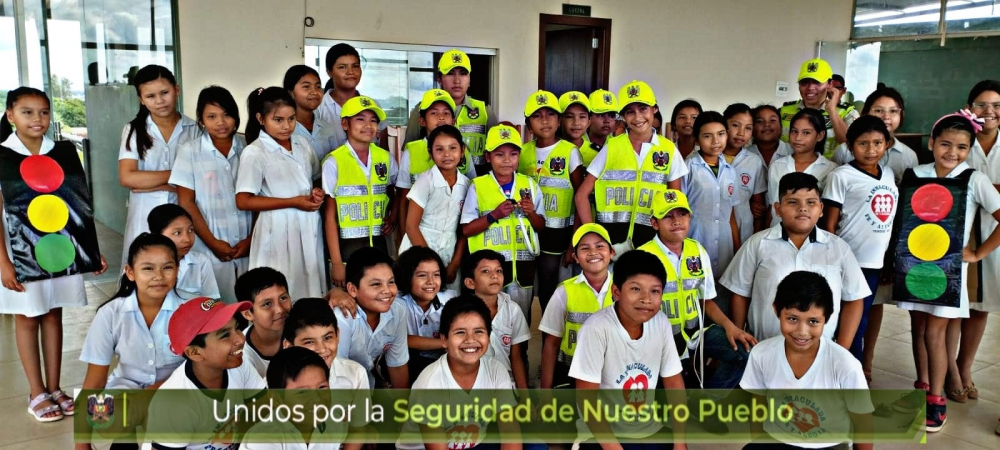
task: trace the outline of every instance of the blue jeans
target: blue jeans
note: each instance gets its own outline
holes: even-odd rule
[[[871,294],[863,299],[863,311],[859,325],[850,348],[850,352],[860,361],[863,361],[864,336],[868,326],[869,312],[874,300],[875,294],[878,288],[881,269],[875,269],[861,268],[871,293]]]
[[[715,325],[706,328],[702,336],[705,354],[709,358],[719,361],[719,366],[709,379],[705,380],[705,389],[731,389],[738,386],[746,367],[749,354],[741,343],[737,342],[737,350],[733,350],[724,330],[721,326]],[[696,365],[696,361],[691,362]]]

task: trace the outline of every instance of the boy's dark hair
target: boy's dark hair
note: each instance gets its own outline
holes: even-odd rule
[[[861,135],[870,132],[876,132],[882,135],[887,143],[892,139],[890,133],[883,120],[877,116],[866,115],[858,118],[851,124],[847,132],[847,144],[849,149],[853,151],[854,144]]]
[[[730,105],[723,111],[723,116],[725,120],[729,120],[736,115],[745,113],[752,116],[752,110],[747,104],[743,103],[735,103]]]
[[[435,140],[442,135],[454,138],[459,144],[461,150],[464,151],[466,146],[460,131],[453,125],[441,125],[434,129],[427,137],[427,150],[429,154],[433,155],[433,148]]]
[[[824,150],[825,146],[827,128],[826,127],[826,120],[821,112],[818,110],[810,108],[804,108],[794,115],[789,123],[792,126],[801,119],[806,119],[817,134],[822,133],[824,134],[824,138],[817,142],[814,149],[814,153],[822,154]]]
[[[796,271],[789,274],[778,284],[773,303],[776,315],[780,316],[781,311],[787,309],[795,309],[799,311],[807,311],[814,306],[822,308],[824,312],[825,321],[829,321],[834,311],[834,301],[832,291],[828,283],[824,277],[814,272],[808,271]]]
[[[282,340],[293,343],[298,332],[304,328],[315,326],[331,326],[339,335],[339,330],[337,321],[333,311],[325,299],[317,298],[302,298],[295,302],[289,312],[282,333]]]
[[[328,72],[332,69],[336,61],[343,56],[353,56],[361,60],[360,55],[354,47],[345,43],[340,43],[331,47],[325,55],[325,67]],[[324,90],[329,90],[334,88],[334,84],[332,78],[327,81],[324,87]]]
[[[244,301],[255,302],[255,297],[263,291],[274,286],[279,286],[288,290],[288,285],[286,277],[280,272],[270,267],[260,267],[249,270],[240,276],[236,281],[234,289],[237,300]]]
[[[728,131],[728,126],[723,115],[715,111],[706,111],[699,114],[694,123],[693,128],[693,134],[696,141],[701,132],[701,128],[706,125],[712,123],[719,123]]]
[[[398,291],[401,295],[411,294],[412,286],[412,277],[419,265],[426,261],[432,261],[436,263],[443,278],[445,277],[446,266],[438,254],[432,249],[422,246],[414,246],[400,254],[397,262],[393,271]]]
[[[831,78],[831,80],[836,81],[840,81],[841,85],[846,87],[846,82],[843,76],[838,74],[833,74]]]
[[[686,99],[681,101],[674,107],[670,119],[671,126],[675,126],[677,117],[682,109],[689,108],[693,108],[698,111],[699,115],[703,113],[703,108],[701,104],[695,100],[691,99]]]
[[[875,101],[885,97],[892,99],[897,105],[900,110],[901,122],[905,109],[905,105],[904,100],[900,92],[893,88],[884,87],[875,91],[867,97],[861,112],[861,116],[869,115],[871,109]]]
[[[971,89],[966,104],[971,105],[977,97],[984,92],[991,91],[996,92],[1000,95],[1000,81],[988,79],[979,82]]]
[[[325,379],[329,379],[330,369],[318,353],[306,348],[293,346],[279,350],[270,360],[266,374],[266,380],[269,389],[285,389],[288,381],[296,379],[305,368],[312,367],[321,368],[325,375]]]
[[[372,247],[363,247],[352,254],[347,261],[345,278],[347,283],[354,284],[356,287],[360,285],[361,280],[368,269],[381,265],[387,265],[391,271],[394,267],[394,262],[383,250]]]
[[[482,299],[472,294],[463,294],[447,302],[442,310],[440,318],[440,327],[439,332],[441,336],[447,336],[454,321],[461,315],[472,313],[480,315],[485,324],[488,334],[492,334],[492,327],[489,308]]]
[[[976,132],[968,118],[956,115],[952,115],[941,119],[935,124],[932,130],[931,137],[933,140],[939,137],[946,131],[953,130],[966,132],[969,136],[970,146],[975,138]]]
[[[196,111],[198,123],[204,126],[203,114],[206,106],[213,105],[222,109],[231,117],[235,120],[235,125],[231,134],[234,135],[238,132],[241,122],[238,105],[230,92],[226,88],[214,85],[203,89],[199,94]]]
[[[462,260],[461,269],[461,275],[463,279],[468,278],[474,279],[475,270],[480,262],[489,260],[499,262],[502,266],[507,260],[499,253],[493,250],[487,249],[483,249],[475,252]]]
[[[802,172],[792,172],[785,175],[779,180],[778,199],[779,203],[785,195],[796,192],[800,190],[812,190],[816,191],[818,195],[822,195],[816,176]]]
[[[189,213],[182,207],[176,204],[166,203],[154,207],[147,216],[147,224],[150,232],[156,234],[162,234],[164,230],[175,220],[181,217],[186,217],[193,222],[193,220]]]
[[[667,276],[662,262],[654,255],[642,250],[631,250],[621,255],[615,263],[612,274],[613,278],[613,284],[620,289],[629,278],[638,275],[650,275],[655,277],[665,284]]]

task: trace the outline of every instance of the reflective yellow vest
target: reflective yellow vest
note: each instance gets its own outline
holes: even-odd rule
[[[582,165],[585,167],[590,165],[590,164],[600,151],[602,147],[595,147],[590,140],[588,134],[584,132],[583,137],[584,142],[579,149],[580,155],[581,153]],[[610,139],[611,135],[607,137]]]
[[[794,115],[804,108],[800,100],[796,101],[785,102],[780,109],[780,118],[782,125],[782,131],[781,140],[788,142],[791,122]],[[830,122],[828,113],[824,107],[820,111],[826,121],[827,135],[823,155],[828,159],[832,158],[834,151],[839,145]],[[854,106],[849,104],[844,103],[837,106],[838,114],[843,120],[849,113],[855,110]]]
[[[350,145],[346,143],[323,158],[332,158],[336,161],[338,174],[336,194],[339,235],[342,239],[368,238],[371,246],[374,236],[381,236],[381,228],[388,208],[389,200],[387,189],[389,178],[390,157],[387,151],[373,144],[369,145],[370,159],[370,176],[366,177],[356,159],[352,155]]]
[[[588,317],[599,310],[612,305],[613,301],[610,284],[600,302],[596,297],[594,292],[587,282],[578,282],[578,277],[575,276],[561,283],[565,290],[567,295],[565,318],[565,327],[562,337],[557,360],[562,363],[570,365],[577,345],[579,329]],[[608,276],[610,281],[611,274],[609,272]]]
[[[468,245],[470,254],[483,249],[491,249],[503,255],[507,261],[512,263],[513,269],[513,280],[517,280],[517,261],[533,261],[535,257],[529,248],[526,239],[534,240],[534,232],[528,219],[520,208],[516,208],[514,212],[490,225],[484,232],[467,238]],[[491,172],[487,174],[476,178],[472,182],[475,187],[479,211],[484,215],[492,211],[503,202],[509,200]],[[533,190],[533,184],[529,178],[515,172],[514,177],[514,184],[511,191],[511,198],[517,202],[526,191],[528,196]]]
[[[411,187],[419,175],[429,170],[434,166],[434,162],[428,150],[428,143],[426,139],[419,139],[421,140],[411,141],[405,145],[404,150],[409,153],[410,175],[410,179]],[[457,168],[458,173],[466,174],[471,155],[467,146]]]
[[[469,152],[472,157],[472,163],[476,166],[487,165],[483,154],[484,152],[487,129],[488,114],[485,102],[466,97],[470,106],[460,108],[461,110],[456,118],[456,125],[463,137]]]
[[[677,273],[673,265],[656,241],[651,241],[638,248],[657,256],[664,266],[668,278],[663,290],[663,300],[662,309],[668,317],[674,335],[682,337],[685,343],[694,337],[699,325],[699,308],[696,303],[701,301],[701,288],[704,282],[705,274],[699,244],[695,239],[686,238],[683,244],[681,257],[680,274]]]
[[[545,215],[545,229],[540,232],[540,240],[543,252],[557,255],[566,251],[571,241],[573,229],[574,192],[570,177],[569,163],[574,145],[564,140],[559,140],[555,147],[550,153],[540,169],[536,169],[537,161],[535,140],[524,145],[520,154],[518,173],[530,177],[538,183],[543,196],[542,204],[535,207],[544,210]]]
[[[636,155],[626,133],[608,139],[603,151],[607,152],[607,158],[604,169],[595,184],[596,212],[595,221],[603,225],[608,231],[613,243],[620,243],[631,240],[635,248],[653,239],[656,234],[651,225],[652,200],[655,195],[663,193],[668,187],[668,177],[673,160],[675,146],[671,141],[661,136],[658,145],[650,149],[642,163],[641,168],[637,166]]]

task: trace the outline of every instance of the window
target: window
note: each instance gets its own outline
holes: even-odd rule
[[[442,53],[454,47],[329,40],[323,39],[305,39],[305,64],[317,70],[324,85],[329,80],[325,65],[325,55],[332,46],[343,41],[355,47],[361,56],[362,78],[358,86],[360,92],[375,99],[384,110],[391,125],[405,125],[411,110],[418,105],[424,92],[437,86],[435,79],[436,64]],[[468,54],[474,69],[471,74],[469,96],[490,103],[495,91],[493,71],[496,50],[458,47]]]
[[[852,38],[860,40],[874,40],[891,37],[924,36],[931,38],[963,33],[1000,34],[1000,3],[996,0],[856,0]],[[946,7],[944,28],[941,25],[940,16],[942,5]]]

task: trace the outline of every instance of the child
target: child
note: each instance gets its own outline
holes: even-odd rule
[[[538,329],[544,333],[541,366],[541,389],[570,388],[574,385],[568,373],[576,347],[579,330],[586,319],[595,312],[612,304],[610,265],[614,254],[607,231],[600,224],[582,224],[573,235],[574,259],[582,268],[581,275],[564,280],[556,289],[544,312]]]
[[[495,359],[486,357],[491,339],[490,311],[481,299],[469,294],[465,294],[448,303],[442,312],[439,345],[445,348],[445,353],[420,374],[413,386],[413,396],[418,399],[423,398],[422,405],[429,402],[428,393],[418,392],[423,389],[433,389],[433,396],[440,396],[443,390],[448,390],[447,399],[433,398],[435,403],[452,404],[469,404],[474,400],[466,393],[474,390],[486,390],[495,396],[497,403],[503,405],[516,405],[512,381],[502,364]],[[426,424],[421,425],[423,439],[428,450],[443,450],[451,448],[469,449],[478,446],[485,437],[489,423],[475,418],[455,420],[449,418],[446,422],[432,428]],[[520,432],[516,422],[499,419],[497,426],[502,436],[509,436],[514,443],[504,442],[501,448],[507,450],[520,448]],[[469,428],[482,430],[470,436],[453,430]]]
[[[369,392],[369,375],[361,365],[349,359],[338,356],[338,347],[340,335],[338,323],[333,311],[325,300],[316,298],[305,298],[296,302],[288,313],[282,333],[282,346],[286,349],[292,347],[304,347],[318,354],[329,369],[329,384],[331,389],[348,389]]]
[[[882,120],[890,133],[890,137],[886,144],[886,150],[883,158],[879,162],[880,166],[891,168],[895,178],[895,183],[898,185],[905,170],[914,167],[919,163],[916,153],[906,145],[892,136],[899,127],[905,114],[904,109],[904,101],[900,93],[892,88],[883,88],[875,91],[866,99],[862,112],[862,116],[873,116]],[[855,158],[846,143],[838,146],[834,153],[832,161],[841,165],[847,164]]]
[[[208,256],[202,253],[191,250],[196,239],[191,217],[184,208],[177,205],[167,203],[156,207],[151,211],[147,220],[150,232],[168,237],[174,243],[179,261],[177,268],[176,290],[178,295],[186,300],[196,297],[220,298],[219,288]]]
[[[737,169],[728,162],[727,158],[721,157],[728,141],[727,123],[722,115],[714,111],[707,111],[699,115],[692,128],[699,149],[688,156],[687,162],[689,173],[683,180],[682,191],[686,192],[691,204],[700,210],[691,216],[691,237],[705,245],[711,258],[711,272],[720,275],[725,271],[742,240],[734,209],[741,200],[735,189],[740,182],[737,178]]]
[[[603,148],[614,131],[618,112],[617,101],[613,93],[599,88],[589,95],[590,111],[590,125],[583,137],[587,144],[579,148],[583,166],[587,167]]]
[[[358,96],[345,101],[341,113],[341,127],[348,133],[347,141],[327,156],[322,163],[322,185],[326,195],[324,211],[324,230],[332,266],[333,285],[343,287],[345,282],[345,271],[344,264],[359,248],[374,247],[388,253],[386,237],[395,229],[398,198],[394,199],[393,190],[397,175],[395,161],[388,152],[374,144],[379,122],[385,120],[386,115],[374,100],[368,97]]]
[[[443,261],[433,249],[419,247],[412,247],[401,254],[394,270],[399,296],[396,301],[404,305],[407,312],[407,341],[410,355],[409,366],[411,384],[425,367],[437,360],[443,353],[439,339],[440,320],[443,306],[456,295],[455,291],[442,291],[445,268]]]
[[[583,148],[587,141],[585,137],[590,129],[591,117],[591,105],[587,95],[578,91],[569,91],[558,97],[559,108],[562,112],[558,134],[560,138],[572,144],[578,149]]]
[[[409,146],[430,142],[431,155],[434,159],[434,167],[420,175],[406,196],[410,201],[408,207],[409,211],[405,216],[405,233],[400,249],[401,253],[412,246],[424,246],[433,249],[447,265],[442,273],[446,282],[457,289],[457,274],[466,245],[465,240],[458,238],[458,229],[462,206],[467,194],[470,179],[459,171],[460,160],[466,160],[463,155],[464,143],[458,129],[449,124],[434,128],[427,141],[410,142]]]
[[[405,389],[409,386],[407,339],[407,312],[405,306],[395,301],[397,293],[393,272],[393,261],[382,251],[376,248],[364,247],[355,251],[347,265],[347,292],[359,306],[356,317],[351,318],[337,313],[338,328],[350,339],[338,348],[338,356],[350,359],[362,365],[369,373],[369,387]],[[382,363],[387,367],[383,372]]]
[[[236,204],[240,210],[258,212],[250,253],[249,268],[272,267],[289,277],[289,293],[292,298],[322,296],[325,290],[321,226],[321,219],[317,211],[323,202],[323,191],[313,185],[320,175],[320,167],[314,151],[306,139],[293,134],[295,122],[295,104],[288,92],[280,87],[270,87],[253,91],[248,98],[249,114],[256,119],[247,123],[246,138],[250,144],[243,152],[236,187]]]
[[[680,189],[682,177],[686,176],[688,170],[672,142],[659,136],[652,127],[653,115],[658,109],[655,95],[649,85],[641,81],[632,81],[621,88],[619,95],[620,114],[628,125],[628,132],[609,140],[605,149],[587,167],[588,174],[574,196],[576,209],[582,223],[598,222],[608,230],[617,255],[650,241],[657,233],[648,225],[650,211],[649,200],[658,192],[662,192],[666,189]],[[592,215],[589,207],[591,194],[595,195],[597,216]]]
[[[127,218],[124,233],[122,267],[125,266],[131,241],[140,233],[145,231],[146,219],[150,211],[157,205],[177,202],[176,190],[168,183],[177,152],[181,144],[197,141],[202,133],[196,122],[177,111],[177,101],[179,90],[175,77],[167,68],[157,65],[148,65],[137,71],[132,80],[140,105],[135,118],[123,130],[119,155],[119,177],[121,185],[130,189]]]
[[[173,291],[178,275],[178,253],[170,240],[158,234],[142,233],[134,240],[130,247],[128,264],[125,268],[118,290],[110,300],[99,307],[84,342],[80,360],[88,364],[83,389],[155,389],[183,362],[183,358],[170,352],[167,326],[171,316],[185,301]],[[117,365],[109,377],[109,370],[113,359],[117,359]]]
[[[524,144],[519,160],[518,173],[533,179],[540,186],[543,200],[541,209],[545,219],[545,227],[538,232],[541,252],[536,258],[539,302],[543,311],[559,281],[568,278],[571,273],[568,267],[571,257],[568,250],[573,232],[573,193],[582,180],[581,159],[578,148],[571,142],[559,138],[560,122],[576,127],[576,133],[582,135],[584,128],[581,123],[576,123],[588,114],[589,104],[586,96],[578,92],[567,92],[558,103],[554,94],[544,91],[539,91],[528,97],[524,111],[526,124],[536,140]],[[563,111],[561,103],[571,110],[560,119],[560,115]],[[568,136],[573,132],[564,131]]]
[[[769,167],[768,172],[767,205],[780,204],[779,183],[786,173],[801,172],[812,175],[817,179],[818,192],[823,190],[829,172],[836,168],[836,164],[824,157],[822,153],[826,140],[826,132],[823,117],[818,111],[810,109],[804,109],[795,114],[791,122],[791,128],[789,142],[794,154],[777,158]],[[780,222],[781,218],[772,214],[768,205],[768,212],[771,216],[770,227]]]
[[[775,213],[781,220],[780,225],[754,234],[738,251],[719,282],[732,292],[731,311],[733,323],[741,330],[746,324],[751,334],[759,341],[780,335],[780,323],[769,313],[776,286],[789,273],[799,268],[822,274],[829,282],[835,298],[841,299],[833,307],[833,314],[824,334],[831,339],[836,332],[838,343],[847,349],[852,344],[863,309],[863,304],[857,301],[871,294],[858,263],[849,245],[839,237],[816,227],[823,208],[818,180],[808,173],[794,172],[783,176],[776,190],[781,202],[774,204]]]
[[[828,284],[821,275],[807,271],[796,271],[789,274],[778,284],[773,306],[773,314],[779,319],[781,335],[761,341],[752,351],[740,387],[758,396],[768,396],[768,390],[795,391],[798,395],[792,396],[775,393],[770,395],[772,401],[778,400],[787,404],[796,411],[809,411],[796,414],[791,422],[769,421],[763,422],[763,430],[773,439],[787,444],[748,444],[744,449],[819,447],[826,448],[836,446],[841,442],[823,442],[824,438],[843,440],[850,435],[853,422],[855,436],[871,426],[871,413],[875,411],[867,392],[851,393],[851,390],[868,390],[859,362],[847,351],[830,340],[825,330],[830,319],[835,316],[835,298]],[[853,448],[871,450],[872,444],[855,442]],[[829,394],[822,394],[822,390],[830,390]],[[817,409],[824,413],[815,414]]]
[[[869,346],[872,342],[865,342],[869,311],[877,291],[886,251],[889,245],[900,191],[896,188],[893,169],[880,164],[886,151],[886,145],[891,139],[891,134],[881,119],[875,116],[865,115],[854,121],[848,130],[847,144],[854,154],[852,161],[831,171],[828,177],[828,187],[823,193],[825,209],[825,229],[843,238],[850,246],[859,263],[871,294],[864,298],[864,305],[860,323],[850,350],[861,362],[864,358],[863,347]]]
[[[282,333],[291,305],[287,281],[283,274],[269,267],[258,267],[247,272],[238,279],[235,286],[236,297],[242,302],[249,302],[253,307],[241,313],[243,317],[250,322],[250,326],[242,332],[246,339],[245,356],[247,361],[262,378],[266,376],[269,363],[281,347]]]
[[[244,335],[237,329],[237,314],[250,308],[250,302],[239,302],[227,305],[220,301],[201,297],[189,300],[178,307],[168,322],[168,332],[171,351],[183,357],[185,361],[160,385],[149,406],[149,423],[157,423],[159,429],[169,433],[181,442],[171,443],[153,442],[150,448],[235,448],[232,440],[236,434],[234,421],[218,422],[212,417],[204,417],[204,411],[213,411],[213,402],[244,404],[251,403],[265,394],[266,384],[250,364],[243,364]],[[213,442],[182,442],[189,436],[193,436],[205,428],[205,423],[215,423]],[[225,398],[212,398],[207,395],[201,395],[200,390],[225,390]],[[179,398],[183,393],[175,391],[189,391],[185,401]],[[170,389],[176,392],[162,394]]]
[[[247,271],[251,239],[252,213],[238,209],[235,202],[236,180],[240,165],[240,156],[246,144],[244,137],[236,133],[240,124],[239,109],[230,92],[220,86],[211,86],[202,90],[198,97],[197,112],[199,122],[204,131],[200,139],[184,143],[178,147],[177,155],[168,183],[177,189],[178,204],[188,212],[198,236],[193,248],[198,252],[209,255],[222,300],[228,304],[237,301],[233,288],[238,276]]]
[[[686,99],[678,103],[674,108],[671,115],[670,125],[672,132],[671,140],[675,143],[682,158],[687,159],[692,152],[698,147],[697,136],[693,129],[694,123],[699,115],[703,113],[703,109],[700,103],[692,99]]]
[[[505,291],[520,308],[526,319],[530,317],[535,271],[535,258],[539,252],[539,241],[536,233],[546,225],[544,208],[536,209],[536,205],[542,203],[541,191],[533,179],[517,172],[521,148],[521,137],[519,132],[511,126],[499,125],[489,130],[486,146],[486,157],[492,167],[492,171],[473,180],[468,190],[461,217],[462,235],[468,239],[468,247],[471,254],[487,248],[501,253],[504,273],[512,273],[505,287]],[[470,273],[463,273],[463,277],[469,278]]]
[[[490,348],[487,354],[497,359],[511,375],[517,389],[528,389],[527,364],[523,348],[530,338],[530,329],[526,319],[508,294],[502,292],[504,280],[503,256],[493,250],[485,249],[474,252],[464,259],[462,269],[463,282],[466,292],[470,291],[485,302],[489,309],[492,330]]]
[[[334,150],[347,142],[348,135],[343,128],[335,125],[341,121],[343,105],[350,99],[362,95],[357,89],[363,73],[360,55],[354,47],[345,43],[340,43],[330,47],[325,56],[325,68],[329,78],[324,88],[325,92],[320,105],[315,111],[316,116],[334,125],[333,138],[330,145]],[[382,120],[379,124],[376,134],[380,133],[387,128],[389,122]],[[373,142],[379,142],[379,136],[375,136]]]
[[[295,127],[294,134],[304,137],[308,140],[316,154],[317,159],[321,160],[336,148],[334,144],[335,139],[336,127],[333,123],[320,117],[316,112],[322,102],[324,97],[318,72],[314,69],[305,65],[293,65],[285,73],[282,86],[292,97],[296,106]]]
[[[0,290],[0,314],[15,314],[15,338],[30,391],[28,413],[39,422],[53,422],[74,414],[74,399],[62,391],[60,386],[62,347],[62,307],[86,306],[86,296],[82,274],[23,283],[18,281],[12,257],[13,253],[7,231],[10,226],[4,208],[3,219],[0,223],[0,235],[4,242],[0,247],[0,275],[4,289]],[[26,156],[45,155],[56,147],[69,144],[64,142],[54,142],[45,135],[50,127],[51,104],[45,93],[34,88],[20,87],[7,93],[4,115],[0,120],[0,146]],[[47,382],[42,377],[42,358],[38,350],[40,328]],[[108,267],[102,257],[99,275]]]
[[[735,194],[739,200],[734,209],[741,242],[749,238],[753,233],[763,228],[761,221],[766,214],[767,207],[764,202],[764,193],[767,188],[767,180],[765,176],[765,166],[762,158],[748,151],[743,150],[752,136],[753,120],[750,107],[742,103],[736,103],[727,107],[723,114],[727,124],[728,137],[723,156],[736,172],[736,185]]]
[[[568,375],[576,380],[576,388],[580,390],[605,389],[628,393],[627,401],[632,405],[652,403],[656,383],[661,380],[664,389],[685,389],[681,375],[682,367],[675,346],[662,337],[672,335],[670,320],[660,311],[662,291],[666,282],[664,267],[656,257],[646,252],[637,250],[625,253],[616,261],[611,290],[615,301],[612,306],[598,311],[589,317],[580,329],[575,355]],[[660,430],[662,423],[650,420],[641,422],[621,422],[603,423],[604,433],[593,424],[588,424],[591,432],[605,445],[613,444],[616,437],[647,438]],[[681,436],[682,423],[674,423],[674,432]],[[677,442],[673,448],[686,449],[686,444]],[[635,444],[623,444],[623,448],[640,448]],[[606,435],[608,426],[612,435]],[[585,445],[581,447],[598,448]]]
[[[747,149],[761,157],[766,167],[770,167],[775,158],[793,154],[791,146],[780,137],[782,132],[779,109],[769,104],[761,104],[752,110],[753,122],[753,142]]]
[[[919,378],[915,386],[925,387],[928,383],[926,431],[931,432],[940,431],[947,419],[946,404],[943,394],[946,374],[956,355],[958,344],[957,333],[946,332],[947,328],[960,326],[960,320],[969,316],[969,301],[966,276],[968,263],[980,261],[1000,245],[1000,232],[995,228],[986,240],[975,250],[968,248],[968,237],[973,227],[977,209],[981,208],[1000,221],[1000,196],[988,177],[977,171],[973,171],[965,162],[981,125],[975,119],[964,114],[949,114],[940,119],[934,124],[928,146],[934,155],[935,163],[916,166],[912,171],[919,178],[949,178],[968,177],[968,182],[964,228],[962,232],[963,258],[959,307],[936,306],[900,301],[897,306],[911,312],[911,329],[913,333],[914,356]],[[951,379],[948,392],[965,389],[961,384],[965,380]],[[929,378],[922,378],[925,372]]]

